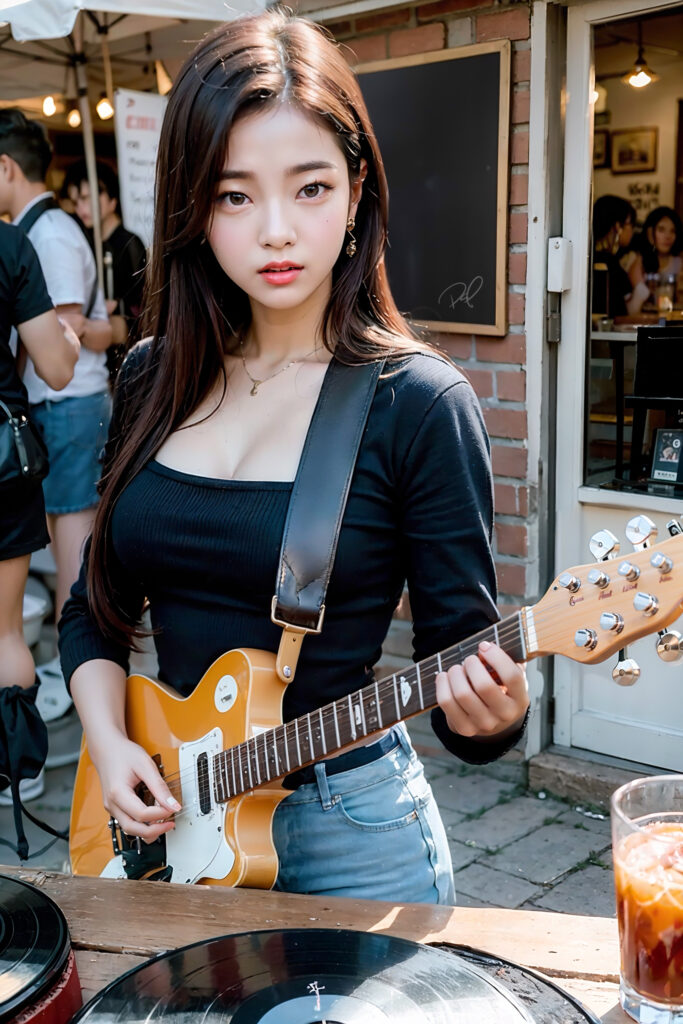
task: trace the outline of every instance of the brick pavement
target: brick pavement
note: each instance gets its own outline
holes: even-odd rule
[[[611,865],[609,819],[600,813],[527,790],[527,766],[516,750],[492,765],[467,767],[441,749],[429,726],[428,716],[420,716],[409,724],[413,741],[420,753],[442,812],[449,840],[456,878],[459,905],[527,908],[612,917],[615,913]],[[31,804],[30,809],[59,828],[67,825],[74,766],[48,770],[45,795]],[[56,870],[69,870],[66,844],[60,840],[41,856],[33,859],[31,865]],[[13,838],[12,809],[0,807],[0,836]],[[48,839],[27,821],[26,828],[31,850],[39,850]],[[0,863],[18,863],[8,850],[0,847]]]

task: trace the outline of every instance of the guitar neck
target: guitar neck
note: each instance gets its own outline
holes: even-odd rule
[[[459,643],[406,669],[403,673],[391,675],[285,724],[263,732],[215,756],[214,761],[215,799],[224,802],[256,787],[283,777],[307,765],[339,752],[350,745],[431,708],[437,704],[435,680],[438,673],[463,662],[466,657],[476,653],[480,642],[485,641],[496,643],[518,662],[528,657],[521,612],[518,612]]]

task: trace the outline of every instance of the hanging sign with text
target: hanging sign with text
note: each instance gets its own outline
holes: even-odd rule
[[[139,236],[145,246],[149,246],[152,240],[154,205],[154,179],[156,158],[162,122],[167,101],[166,97],[151,93],[119,89],[114,96],[116,141],[117,147],[121,210],[124,227]]]

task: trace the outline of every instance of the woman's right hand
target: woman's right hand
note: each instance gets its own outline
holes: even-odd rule
[[[175,828],[172,816],[182,809],[171,793],[166,783],[161,776],[155,763],[142,747],[128,739],[125,735],[118,734],[109,740],[104,750],[90,753],[99,775],[105,808],[127,834],[140,837],[147,842],[152,842],[161,835]],[[148,789],[155,802],[149,807],[135,791],[141,782]]]

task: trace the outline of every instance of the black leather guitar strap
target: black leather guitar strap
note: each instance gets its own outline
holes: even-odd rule
[[[307,435],[290,499],[284,531],[275,594],[272,601],[271,620],[283,628],[276,664],[277,673],[284,682],[292,682],[303,638],[307,633],[321,633],[325,607],[325,597],[334,561],[340,529],[359,448],[384,360],[349,367],[333,358],[327,370]]]

